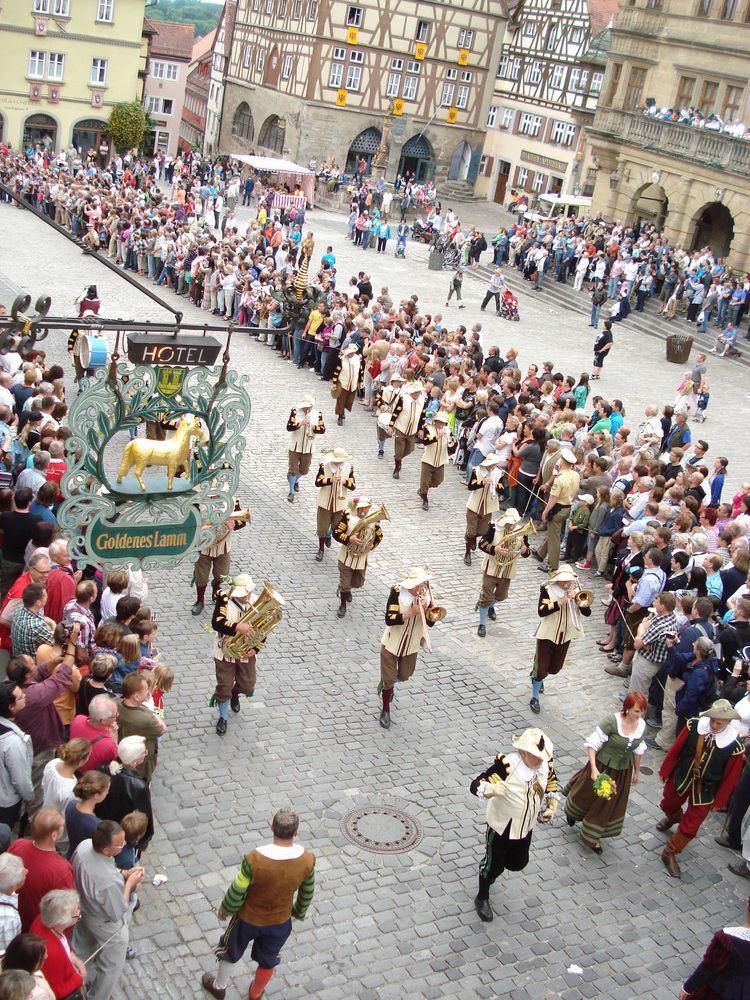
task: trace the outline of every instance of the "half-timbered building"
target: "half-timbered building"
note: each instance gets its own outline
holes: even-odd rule
[[[361,0],[357,4],[336,0],[239,0],[225,79],[221,127],[217,151],[225,153],[254,151],[282,155],[298,162],[335,162],[341,167],[372,158],[381,141],[384,116],[392,110],[388,178],[408,172],[421,179],[437,177],[470,183],[476,177],[495,71],[500,55],[506,18],[504,5],[496,0],[464,0],[460,4],[442,0]]]
[[[580,173],[585,125],[592,121],[604,76],[606,51],[612,21],[618,10],[618,0],[521,0],[512,4],[502,56],[497,66],[494,94],[486,118],[487,133],[476,186],[477,194],[502,203],[510,189],[524,190],[530,193],[563,192],[567,194],[590,194]]]

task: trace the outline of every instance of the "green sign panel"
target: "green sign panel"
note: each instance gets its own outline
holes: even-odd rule
[[[185,521],[181,523],[136,526],[112,524],[98,517],[94,519],[89,532],[89,546],[93,555],[102,560],[140,559],[148,557],[169,557],[180,556],[189,550],[195,537],[198,525],[194,511],[190,511]]]

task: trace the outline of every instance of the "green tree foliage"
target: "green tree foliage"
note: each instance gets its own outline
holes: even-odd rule
[[[139,147],[143,138],[146,128],[146,115],[142,106],[136,102],[124,102],[116,104],[113,108],[109,118],[108,131],[118,152],[122,152]]]
[[[216,27],[221,13],[222,3],[204,2],[200,0],[158,0],[158,5],[154,8],[147,8],[147,15],[159,20],[187,23],[195,26],[196,36],[203,36]]]

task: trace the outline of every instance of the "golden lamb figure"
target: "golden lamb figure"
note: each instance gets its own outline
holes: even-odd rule
[[[167,470],[167,489],[171,491],[176,472],[180,467],[189,468],[190,450],[190,442],[193,437],[202,437],[202,426],[200,418],[192,414],[187,414],[181,419],[172,438],[164,441],[145,439],[133,439],[125,446],[116,479],[118,485],[132,468],[142,491],[147,489],[142,473],[149,466],[165,466]]]

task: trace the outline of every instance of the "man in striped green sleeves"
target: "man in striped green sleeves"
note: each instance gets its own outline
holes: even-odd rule
[[[293,843],[299,827],[299,817],[292,809],[281,809],[274,816],[271,824],[273,843],[254,849],[244,857],[238,873],[224,896],[219,913],[220,921],[230,916],[230,922],[216,949],[219,964],[217,974],[203,973],[202,981],[203,988],[218,1000],[224,1000],[229,977],[229,966],[239,961],[252,941],[251,958],[259,964],[249,991],[249,1000],[260,1000],[280,960],[280,951],[292,931],[292,917],[303,920],[313,897],[315,856],[301,845]]]

